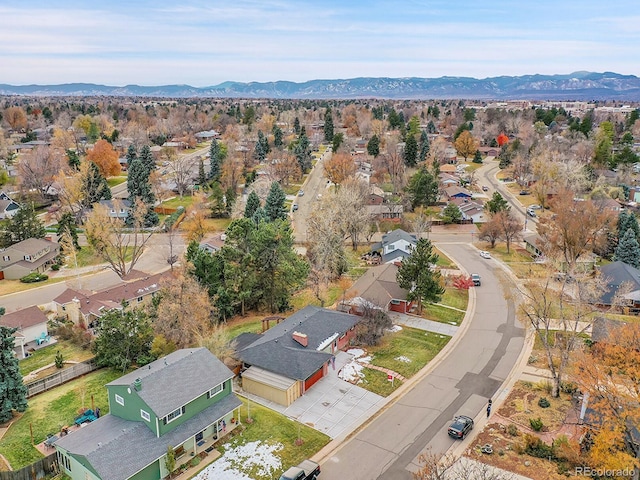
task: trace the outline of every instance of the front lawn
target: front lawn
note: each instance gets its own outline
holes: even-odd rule
[[[287,418],[272,410],[252,402],[249,406],[250,415],[253,420],[251,424],[246,422],[248,414],[247,407],[247,400],[243,398],[243,404],[240,408],[240,419],[243,424],[242,438],[238,443],[261,442],[282,444],[283,448],[276,453],[282,463],[282,470],[275,472],[273,477],[251,476],[256,480],[268,480],[279,477],[282,472],[290,467],[298,464],[303,460],[312,456],[328,444],[331,439],[326,435],[305,425]],[[242,471],[242,465],[238,465],[238,469]],[[300,438],[301,442],[296,441]]]
[[[161,206],[168,208],[176,208],[182,205],[186,209],[192,205],[195,199],[195,196],[184,196],[182,197],[178,196],[162,202]]]
[[[111,189],[113,187],[121,184],[127,182],[127,176],[117,176],[115,177],[111,177],[107,179],[107,183]]]
[[[460,325],[466,313],[461,311],[452,309],[442,305],[428,304],[423,306],[422,318],[423,317],[430,320],[453,325]]]
[[[19,361],[20,373],[24,376],[31,372],[43,367],[54,363],[56,355],[58,351],[62,354],[64,361],[72,361],[81,362],[93,357],[93,353],[89,350],[83,349],[68,340],[58,340],[55,344],[39,349],[32,353],[26,358]]]
[[[459,309],[466,310],[467,308],[469,296],[469,289],[446,288],[445,292],[442,297],[441,301],[439,303]]]
[[[33,440],[36,445],[46,439],[48,434],[57,434],[64,425],[72,425],[81,408],[92,408],[92,396],[95,407],[99,407],[104,415],[108,412],[107,389],[103,386],[123,374],[106,368],[88,374],[56,388],[29,399],[29,407],[20,418],[17,418],[0,441],[0,452],[7,460],[13,469],[17,470],[43,457],[40,453],[31,443],[30,429],[33,428]]]
[[[451,337],[409,327],[402,327],[402,330],[387,334],[383,339],[380,345],[366,348],[366,355],[371,355],[370,364],[390,369],[400,374],[406,378],[412,377],[433,359],[448,342]],[[400,380],[389,381],[386,373],[365,367],[362,371],[364,377],[359,385],[366,389],[382,396],[387,396],[402,385]]]

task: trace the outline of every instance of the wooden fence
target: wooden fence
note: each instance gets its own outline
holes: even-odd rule
[[[0,471],[0,480],[37,480],[59,471],[56,452],[55,452],[19,470],[13,471]]]
[[[26,384],[28,390],[27,397],[28,398],[48,390],[71,380],[94,370],[98,368],[93,359],[92,359],[76,364],[68,368],[63,369],[55,373],[44,378],[33,381]],[[0,480],[3,480],[1,476]]]

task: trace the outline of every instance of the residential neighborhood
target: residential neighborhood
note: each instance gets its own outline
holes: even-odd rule
[[[634,380],[640,283],[640,231],[635,194],[639,177],[640,109],[611,110],[586,102],[578,111],[551,101],[417,100],[297,101],[200,98],[174,105],[160,98],[88,98],[80,99],[85,113],[68,109],[60,98],[7,97],[0,125],[1,222],[0,327],[7,387],[0,412],[0,472],[41,478],[104,479],[227,478],[272,479],[308,458],[320,465],[323,478],[344,478],[354,457],[369,465],[352,478],[406,477],[427,472],[433,460],[424,451],[446,452],[456,464],[534,479],[553,479],[579,468],[611,468],[610,456],[636,469],[640,400],[624,387]],[[468,418],[458,436],[447,433],[457,418]],[[270,448],[261,471],[249,459]],[[612,389],[604,396],[601,381],[611,371]]]

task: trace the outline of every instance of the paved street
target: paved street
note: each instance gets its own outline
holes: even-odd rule
[[[443,252],[455,259],[468,271],[479,273],[483,279],[482,287],[471,290],[470,310],[474,315],[468,315],[454,338],[437,359],[420,374],[401,396],[396,397],[389,406],[345,443],[332,445],[320,453],[324,479],[412,479],[411,472],[418,468],[417,459],[419,454],[430,448],[435,452],[444,452],[457,443],[446,434],[446,428],[455,414],[464,414],[481,419],[488,399],[507,394],[499,390],[517,361],[524,344],[524,329],[516,324],[514,301],[504,299],[512,284],[494,260],[483,260],[472,246],[459,243],[437,243]]]

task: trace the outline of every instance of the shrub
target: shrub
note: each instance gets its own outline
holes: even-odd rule
[[[164,231],[169,231],[171,228],[185,212],[185,207],[183,206],[178,206],[175,212],[168,216],[165,220],[163,228]]]
[[[571,395],[575,393],[578,389],[577,385],[575,383],[571,382],[562,382],[560,386],[560,390],[564,393],[571,394]]]
[[[541,381],[536,383],[535,388],[540,391],[543,391],[549,394],[552,392],[553,387],[552,383],[548,380],[543,380]]]
[[[198,465],[201,461],[201,459],[199,456],[195,456],[195,457],[191,459],[190,463],[192,467],[194,467]]]
[[[548,399],[545,397],[541,397],[538,402],[538,406],[542,408],[546,408],[550,407],[550,403]]]
[[[56,264],[52,265],[51,269],[54,271],[59,271],[61,267],[61,265],[59,264]]]
[[[44,281],[48,279],[48,275],[42,274],[38,272],[33,272],[21,278],[20,277],[20,282],[25,283],[34,283]]]
[[[530,418],[529,421],[532,429],[537,432],[541,431],[544,426],[542,421],[539,416],[538,418]]]
[[[519,435],[519,431],[516,425],[514,424],[509,424],[507,427],[507,432],[509,435],[514,437]]]
[[[555,458],[553,446],[549,445],[542,441],[539,437],[529,434],[525,434],[523,444],[521,448],[522,452],[534,457],[539,458]]]
[[[58,350],[55,357],[55,364],[56,368],[61,369],[63,368],[64,364],[63,356],[61,352]]]

